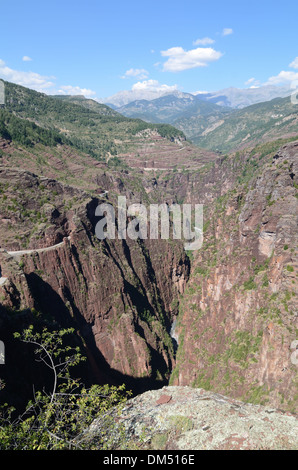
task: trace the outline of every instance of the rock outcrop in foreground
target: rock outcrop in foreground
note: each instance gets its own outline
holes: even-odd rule
[[[298,424],[296,415],[277,409],[244,403],[213,392],[181,386],[166,386],[161,389],[148,391],[128,401],[122,411],[120,421],[125,424],[130,440],[137,440],[141,437],[145,438],[147,448],[158,450],[290,450],[298,449]],[[95,420],[90,430],[95,433],[98,425]]]

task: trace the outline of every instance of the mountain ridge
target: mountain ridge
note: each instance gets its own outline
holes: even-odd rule
[[[151,100],[141,100],[135,101],[116,109],[122,114],[129,117],[137,117],[149,122],[167,122],[179,129],[197,146],[211,150],[223,152],[235,150],[247,146],[255,146],[259,140],[263,142],[285,136],[291,136],[298,132],[298,127],[295,119],[297,108],[291,101],[289,89],[281,87],[279,93],[275,92],[277,87],[265,87],[270,96],[274,88],[274,94],[288,95],[284,97],[274,97],[267,101],[258,101],[248,106],[228,107],[214,103],[211,95],[201,94],[194,96],[190,94],[180,95],[170,94]],[[263,98],[262,90],[256,89],[247,91],[260,94]],[[238,89],[229,89],[233,94]]]
[[[285,98],[275,98],[271,101],[259,103],[237,110],[222,119],[214,129],[205,129],[205,134],[192,135],[193,142],[202,147],[225,152],[236,150],[271,140],[275,140],[280,137],[290,137],[298,134],[298,106],[293,104],[290,97]],[[179,128],[185,128],[180,122]]]
[[[121,91],[100,101],[106,104],[112,104],[116,109],[126,105],[134,101],[144,99],[150,101],[162,97],[162,96],[173,95],[179,98],[182,98],[186,95],[194,96],[204,101],[209,101],[215,104],[236,108],[248,106],[258,102],[267,101],[276,97],[282,97],[289,96],[293,90],[288,86],[263,85],[255,87],[240,89],[242,88],[231,87],[211,92],[183,92],[178,90],[168,89],[163,90],[147,91],[146,89],[128,90]]]
[[[182,117],[188,114],[198,114],[206,117],[212,115],[216,120],[216,116],[221,116],[233,110],[225,107],[221,107],[215,104],[203,101],[189,94],[185,94],[182,98],[174,94],[169,94],[149,101],[147,100],[137,100],[117,109],[118,112],[128,117],[136,116],[143,117],[143,119],[148,118],[150,122],[166,122],[173,125]]]

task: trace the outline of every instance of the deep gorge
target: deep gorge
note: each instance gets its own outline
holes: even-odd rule
[[[297,203],[295,182],[297,177],[296,143],[286,145],[277,153],[265,156],[243,152],[223,158],[190,172],[185,171],[152,177],[141,171],[137,172],[140,183],[137,187],[127,171],[117,172],[100,171],[96,176],[96,185],[108,191],[108,196],[102,199],[83,190],[29,172],[7,168],[0,171],[1,185],[9,181],[15,196],[21,187],[22,206],[37,212],[48,196],[44,219],[25,248],[45,248],[60,243],[58,248],[30,253],[16,259],[5,251],[23,249],[20,237],[15,237],[10,245],[3,247],[0,255],[1,273],[7,280],[1,287],[3,309],[16,311],[14,318],[24,318],[25,324],[36,317],[54,321],[60,327],[73,325],[78,334],[77,339],[88,357],[87,380],[102,383],[125,384],[137,394],[169,383],[175,385],[190,385],[216,391],[251,402],[267,403],[293,410],[295,399],[295,367],[290,362],[289,348],[296,335],[295,258],[295,218]],[[95,208],[100,200],[115,204],[118,194],[126,196],[129,202],[204,203],[204,240],[202,250],[186,254],[182,242],[170,240],[98,240],[95,235]],[[13,226],[16,234],[31,230],[30,219],[24,219],[21,211],[15,211]],[[10,334],[13,321],[6,312],[2,318],[3,328],[8,320]],[[175,343],[171,335],[171,328],[175,320]]]

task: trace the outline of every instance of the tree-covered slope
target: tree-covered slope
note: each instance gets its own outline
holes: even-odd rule
[[[79,105],[91,110],[97,112],[102,115],[110,116],[119,117],[119,113],[108,106],[104,104],[98,102],[92,99],[85,98],[84,96],[80,95],[53,95],[52,97],[62,101],[71,103]]]
[[[78,100],[74,103],[67,99],[58,99],[5,81],[5,95],[6,99],[5,106],[6,110],[21,118],[32,121],[42,127],[58,131],[68,139],[73,145],[99,159],[103,159],[111,155],[116,155],[122,150],[124,141],[132,141],[137,133],[146,129],[156,130],[162,137],[171,138],[184,138],[183,133],[171,126],[165,124],[159,125],[148,124],[140,120],[130,119],[115,113],[111,110],[110,115],[98,113],[98,107],[90,105],[86,106],[85,100]]]
[[[277,98],[270,101],[253,105],[235,112],[225,117],[205,130],[203,134],[199,133],[193,137],[193,142],[201,147],[224,152],[228,152],[232,150],[255,145],[262,142],[266,142],[280,137],[284,137],[298,134],[298,106],[292,103],[290,97],[285,98]]]

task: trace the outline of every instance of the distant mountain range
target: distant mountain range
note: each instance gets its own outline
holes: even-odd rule
[[[199,147],[218,152],[228,152],[283,137],[291,137],[298,134],[298,106],[291,103],[290,97],[276,98],[239,109],[218,104],[211,101],[223,97],[220,93],[214,96],[176,92],[162,96],[153,100],[137,100],[114,110],[106,105],[82,96],[47,96],[5,81],[6,85],[6,96],[12,112],[20,118],[32,120],[37,124],[61,132],[78,149],[100,159],[109,154],[116,155],[126,151],[120,142],[133,140],[134,136],[146,129],[169,139],[187,138]],[[277,92],[286,93],[285,89],[274,87],[264,87],[268,97]],[[233,104],[240,100],[240,95],[230,89],[230,99],[234,99]],[[250,94],[250,98],[259,99],[263,96],[259,88],[255,93]],[[48,136],[49,139],[59,137]]]
[[[215,92],[205,93],[197,93],[195,94],[199,99],[222,106],[226,106],[239,109],[258,103],[269,101],[275,98],[286,97],[290,95],[292,91],[288,86],[281,86],[265,85],[267,86],[256,87],[245,89],[240,89],[232,87]]]
[[[209,125],[209,118],[213,121],[220,118],[228,113],[233,111],[232,109],[209,102],[201,100],[200,98],[191,94],[182,93],[184,94],[173,93],[150,101],[146,100],[138,100],[121,107],[117,108],[117,113],[118,112],[127,117],[131,117],[138,118],[151,123],[170,123],[174,125],[179,120],[187,117],[196,116],[200,118],[200,123],[204,128]]]
[[[144,89],[129,90],[121,91],[101,101],[114,109],[122,108],[135,101],[151,101],[167,95],[172,95],[183,100],[193,97],[201,100],[210,102],[217,105],[235,108],[241,108],[261,102],[267,101],[279,97],[285,97],[290,95],[292,90],[287,86],[280,86],[268,85],[264,86],[242,89],[232,87],[212,92],[200,92],[186,93],[169,89],[148,90]]]
[[[150,123],[168,123],[180,130],[194,143],[200,147],[215,151],[226,152],[246,146],[258,141],[265,141],[298,132],[298,107],[293,105],[289,97],[292,91],[289,87],[263,86],[263,87],[240,90],[235,88],[230,88],[212,93],[199,93],[195,94],[176,92],[171,93],[152,100],[136,100],[116,108],[117,112],[129,118],[137,118]]]

